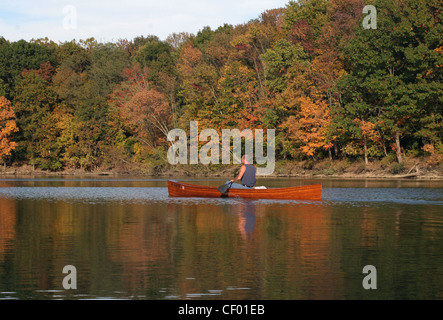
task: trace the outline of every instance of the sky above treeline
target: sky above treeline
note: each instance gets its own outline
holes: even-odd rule
[[[14,1],[0,0],[1,5],[0,16],[0,36],[10,41],[38,39],[47,37],[56,42],[62,42],[93,37],[100,42],[115,42],[120,39],[132,39],[141,35],[155,35],[164,40],[172,33],[186,32],[195,34],[204,27],[208,26],[214,29],[226,23],[234,25],[245,23],[252,19],[258,18],[262,12],[271,9],[285,7],[289,0],[182,0],[131,0],[127,1],[115,0],[48,0],[38,1],[28,0]]]

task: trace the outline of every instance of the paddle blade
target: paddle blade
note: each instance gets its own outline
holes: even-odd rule
[[[223,194],[227,192],[227,191],[230,187],[233,184],[231,183],[227,183],[223,185],[222,185],[217,188],[218,191]]]

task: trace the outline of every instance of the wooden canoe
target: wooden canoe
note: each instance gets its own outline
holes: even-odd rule
[[[258,199],[275,199],[298,200],[321,200],[322,188],[322,184],[316,184],[304,186],[281,188],[255,189],[229,189],[225,194],[221,194],[216,187],[205,186],[179,182],[178,181],[168,180],[168,192],[170,197],[214,197],[219,198],[224,197]]]

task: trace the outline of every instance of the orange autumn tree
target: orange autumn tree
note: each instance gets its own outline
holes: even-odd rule
[[[141,138],[146,138],[147,135],[155,136],[154,144],[164,142],[169,132],[169,125],[171,118],[170,108],[164,95],[154,88],[145,88],[134,94],[129,101],[121,105],[121,109],[123,117],[128,120],[130,124],[134,125]],[[160,136],[155,135],[156,129],[164,135],[159,137]]]
[[[15,114],[12,109],[10,101],[3,96],[0,99],[0,158],[6,166],[5,157],[11,155],[11,151],[14,150],[17,145],[17,142],[12,141],[12,137],[13,133],[17,132],[18,128],[15,121]]]
[[[317,101],[313,101],[308,97],[301,97],[297,99],[301,105],[297,115],[289,117],[283,126],[289,134],[289,139],[300,145],[299,149],[304,155],[313,157],[320,149],[329,150],[332,148],[333,144],[328,135],[328,131],[331,121],[331,117],[329,111],[329,107],[326,102],[321,100]]]
[[[123,73],[125,80],[120,83],[114,90],[110,97],[109,103],[118,109],[117,112],[125,123],[126,127],[130,128],[134,133],[135,137],[153,153],[159,147],[165,146],[167,135],[171,127],[173,114],[171,107],[165,94],[162,92],[149,81],[147,76],[148,68],[142,68],[136,64],[130,68],[126,68]]]

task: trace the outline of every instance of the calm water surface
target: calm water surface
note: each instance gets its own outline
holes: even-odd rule
[[[180,198],[168,198],[166,179],[89,179],[38,178],[32,179],[0,179],[0,299],[306,299],[443,299],[443,182],[273,179],[261,180],[260,184],[270,187],[293,186],[322,182],[323,188],[323,201],[300,201]],[[365,290],[361,284],[365,276],[362,272],[364,265],[373,265],[377,271],[377,290]],[[63,268],[71,264],[77,269],[77,290],[63,289]],[[193,183],[218,186],[223,180],[189,180]]]

